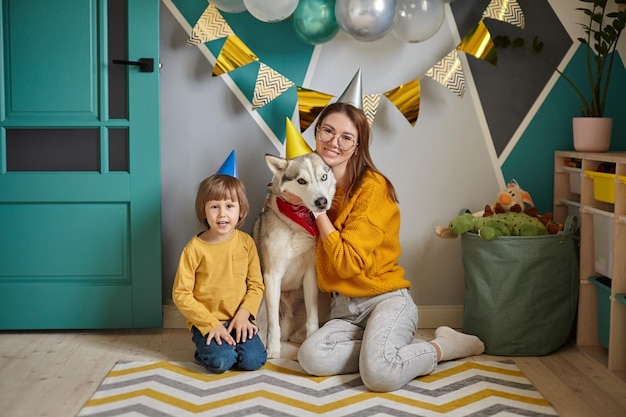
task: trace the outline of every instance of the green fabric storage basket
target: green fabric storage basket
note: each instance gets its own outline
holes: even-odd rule
[[[536,236],[505,236],[487,242],[474,233],[462,234],[462,258],[465,277],[465,300],[463,320],[463,332],[477,336],[485,343],[485,354],[512,356],[536,356],[548,354],[559,348],[566,342],[573,327],[578,303],[579,279],[579,263],[574,235],[578,228],[578,217],[569,215],[564,226],[564,231],[554,235]]]

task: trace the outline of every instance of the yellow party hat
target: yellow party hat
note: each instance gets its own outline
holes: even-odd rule
[[[286,121],[286,138],[285,142],[286,148],[286,159],[293,159],[313,152],[313,151],[304,139],[296,127],[292,124],[291,120],[287,116]]]

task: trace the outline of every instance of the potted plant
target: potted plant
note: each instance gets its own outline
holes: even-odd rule
[[[575,117],[573,121],[574,133],[574,146],[577,151],[605,151],[609,150],[612,124],[612,119],[604,117],[605,106],[615,57],[615,50],[621,34],[626,25],[626,0],[613,0],[618,6],[618,10],[613,12],[607,11],[608,0],[578,0],[586,5],[575,9],[584,13],[585,21],[580,24],[586,36],[577,38],[579,42],[587,47],[586,56],[587,82],[583,85],[579,86],[540,53],[544,44],[536,37],[530,46],[526,45],[523,38],[517,38],[513,40],[506,36],[495,36],[494,41],[496,47],[520,47],[532,51],[555,70],[573,89],[581,102],[580,117]],[[588,127],[589,122],[594,126]],[[605,138],[600,138],[603,133]]]

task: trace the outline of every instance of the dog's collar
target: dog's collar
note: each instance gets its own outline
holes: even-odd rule
[[[310,214],[311,213],[307,208],[291,204],[287,202],[279,197],[276,197],[277,206],[280,212],[293,221],[301,226],[313,236],[319,236],[319,231],[315,221]]]

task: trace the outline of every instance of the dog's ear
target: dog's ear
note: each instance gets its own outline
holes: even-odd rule
[[[266,154],[265,157],[266,162],[273,174],[277,174],[284,171],[286,169],[288,161],[284,158],[275,156],[270,154]]]

